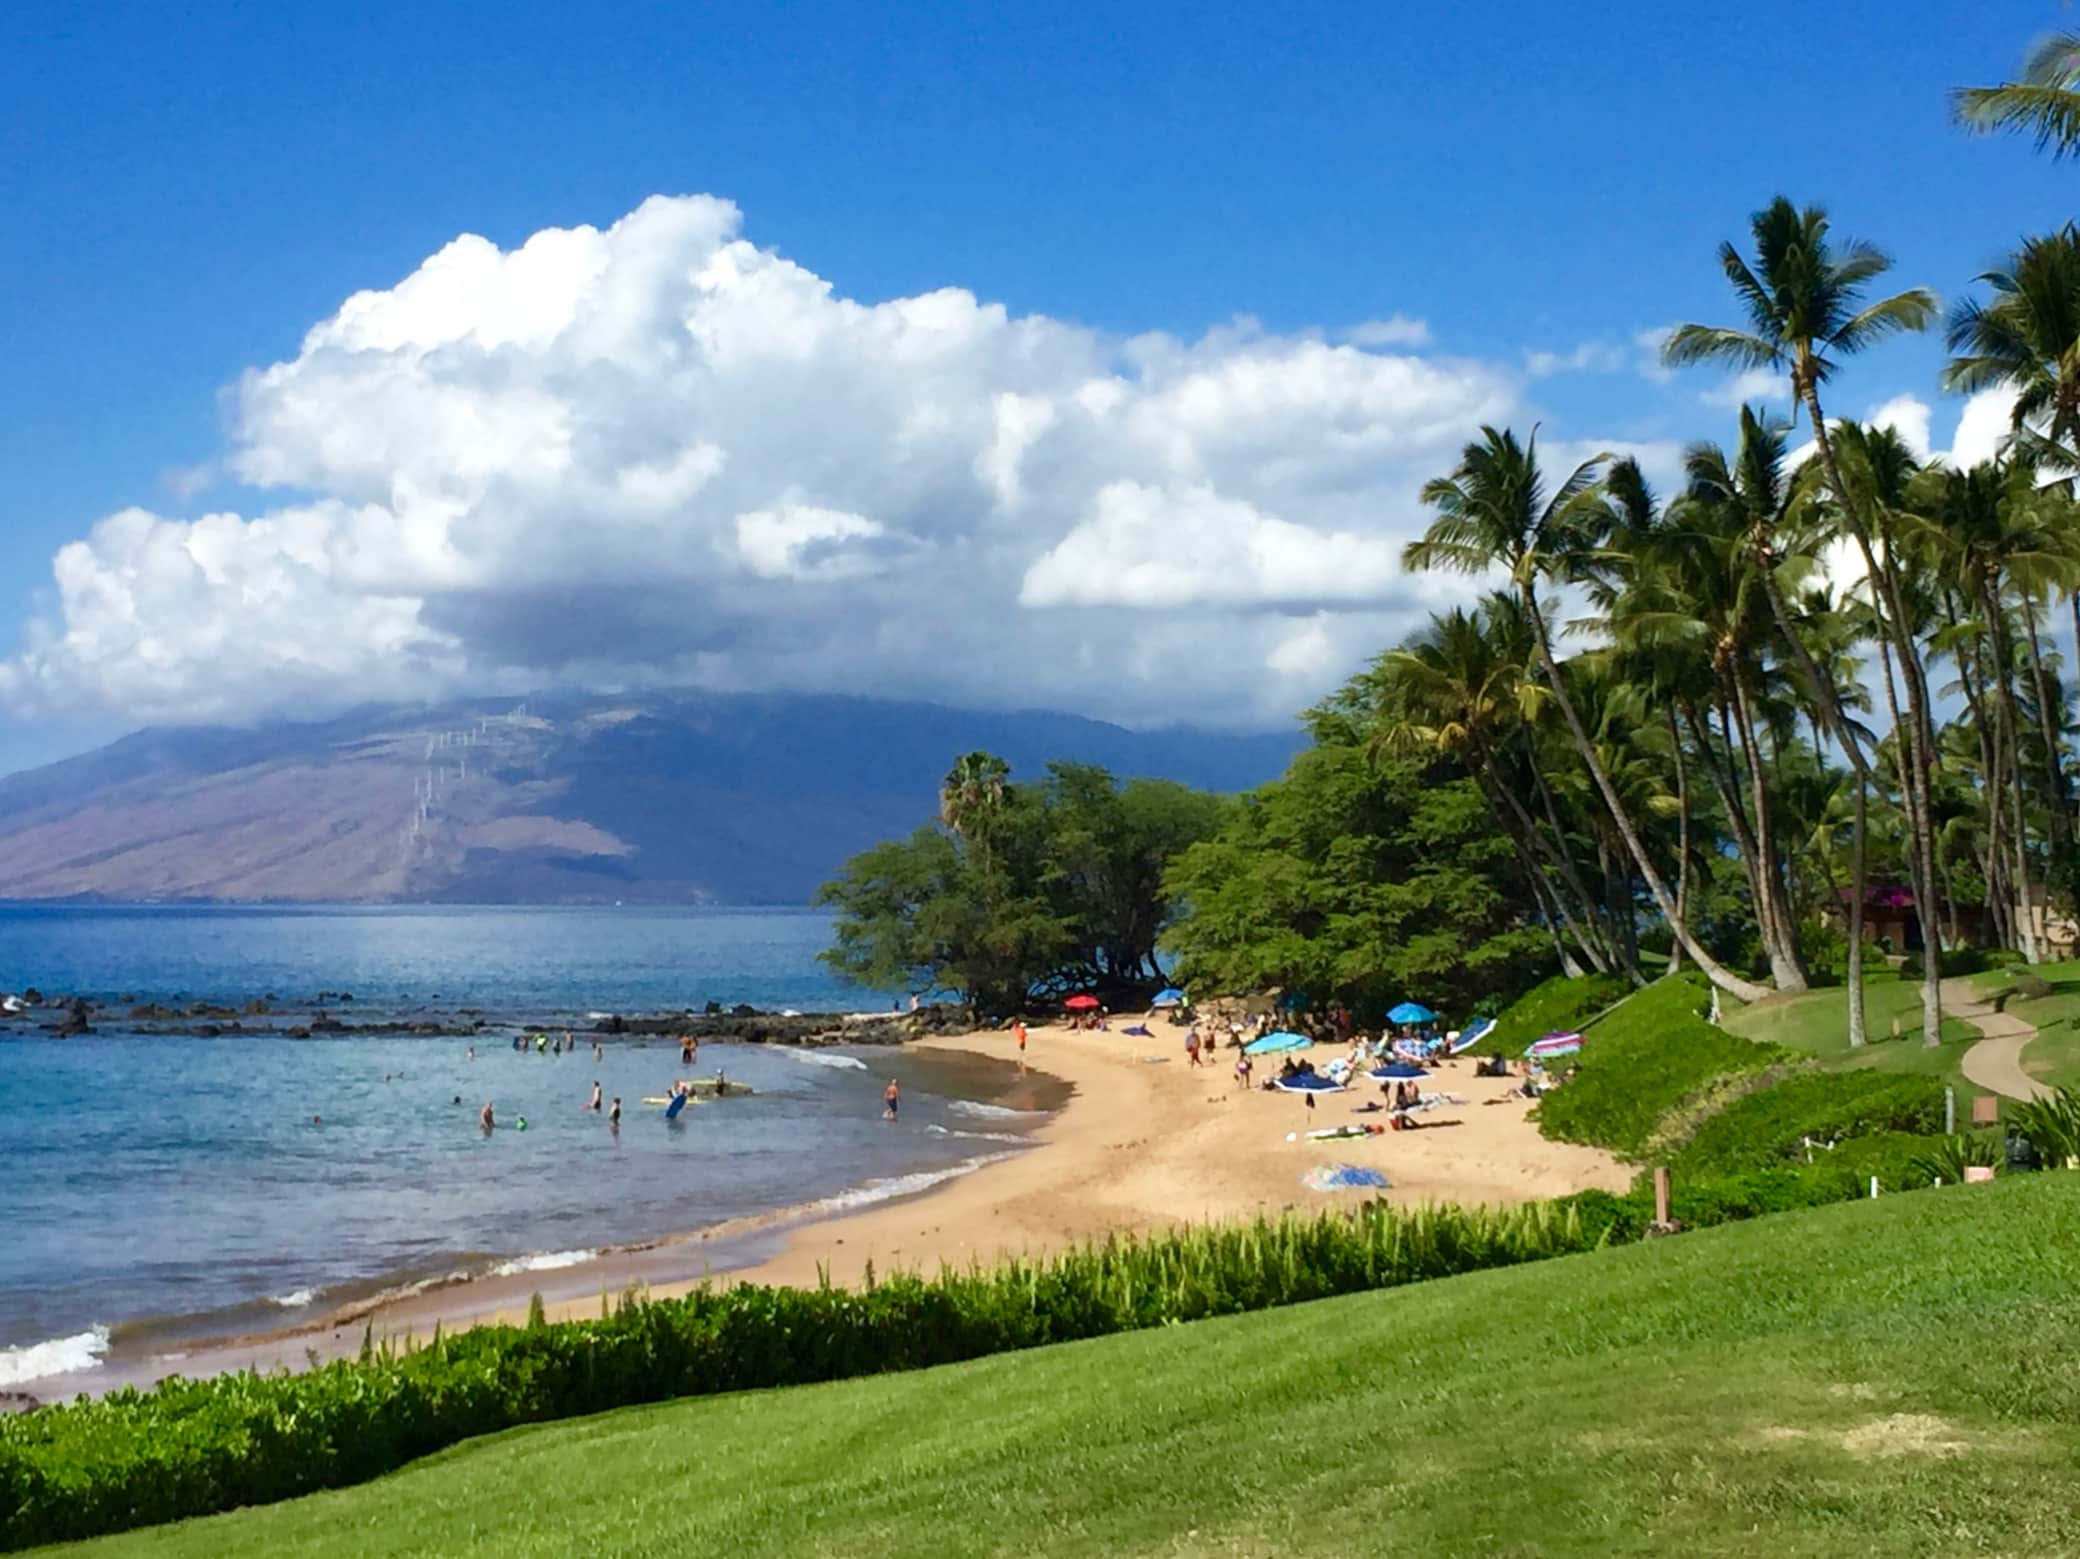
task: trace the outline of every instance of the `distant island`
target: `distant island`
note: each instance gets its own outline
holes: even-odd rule
[[[1168,777],[1213,790],[1244,790],[1275,777],[1302,743],[1301,732],[1137,731],[1057,712],[974,712],[925,703],[837,697],[673,692],[620,695],[573,694],[364,708],[321,722],[144,730],[81,757],[0,778],[0,900],[804,904],[845,858],[911,825],[934,806],[948,753],[986,747],[1029,775],[1053,757],[1101,764],[1120,776]]]

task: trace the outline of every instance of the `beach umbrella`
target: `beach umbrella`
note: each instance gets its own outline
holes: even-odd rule
[[[1371,1168],[1351,1165],[1319,1165],[1302,1174],[1301,1183],[1308,1189],[1325,1192],[1346,1189],[1387,1189],[1390,1183],[1380,1171]]]
[[[1086,994],[1079,994],[1068,998],[1064,1004],[1065,1008],[1069,1010],[1089,1010],[1097,1008],[1100,1004],[1098,1000],[1094,995]]]
[[[1584,1043],[1584,1036],[1578,1032],[1553,1032],[1547,1034],[1527,1047],[1524,1054],[1529,1057],[1544,1059],[1577,1053]]]
[[[1471,1024],[1455,1039],[1450,1042],[1448,1053],[1457,1056],[1472,1048],[1494,1030],[1497,1022],[1492,1018],[1483,1018]]]
[[[1430,1074],[1421,1067],[1406,1063],[1397,1063],[1374,1069],[1367,1074],[1374,1080],[1410,1080],[1427,1078]]]
[[[1317,1073],[1303,1073],[1290,1077],[1276,1079],[1275,1086],[1283,1091],[1309,1093],[1341,1090],[1343,1085],[1325,1075]]]
[[[1250,1055],[1261,1055],[1309,1048],[1312,1041],[1304,1036],[1287,1031],[1274,1031],[1244,1045],[1244,1053]]]
[[[1161,1008],[1179,1006],[1186,1000],[1185,993],[1174,987],[1165,989],[1156,994],[1151,1004],[1152,1008]]]
[[[1430,1009],[1416,1002],[1403,1002],[1390,1010],[1387,1015],[1388,1021],[1397,1024],[1418,1025],[1436,1022],[1437,1014]]]

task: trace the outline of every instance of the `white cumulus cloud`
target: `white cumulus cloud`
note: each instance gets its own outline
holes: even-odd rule
[[[957,287],[870,302],[749,238],[729,201],[655,197],[610,226],[545,230],[513,249],[459,236],[394,285],[357,292],[307,332],[295,357],[247,372],[228,394],[230,444],[197,467],[280,497],[251,511],[180,519],[131,508],[88,527],[54,559],[50,605],[0,667],[0,700],[21,712],[104,709],[151,720],[234,719],[384,698],[553,685],[659,683],[921,695],[968,703],[1064,706],[1127,719],[1281,719],[1404,632],[1461,583],[1403,578],[1398,551],[1426,522],[1415,494],[1485,422],[1523,417],[1521,368],[1428,352],[1429,327],[1402,313],[1346,328],[1278,333],[1242,319],[1192,340],[1159,333],[1123,337],[1005,308]]]

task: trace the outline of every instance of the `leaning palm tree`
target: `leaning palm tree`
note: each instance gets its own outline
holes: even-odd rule
[[[1725,968],[1693,937],[1567,693],[1538,594],[1542,581],[1570,578],[1585,555],[1593,551],[1610,519],[1596,480],[1604,457],[1584,461],[1548,498],[1536,458],[1536,436],[1521,444],[1512,432],[1485,426],[1480,440],[1467,445],[1454,472],[1426,483],[1421,498],[1437,514],[1423,538],[1404,549],[1403,565],[1414,571],[1440,568],[1476,576],[1502,568],[1533,626],[1534,645],[1553,700],[1629,854],[1676,939],[1716,987],[1749,1003],[1767,994],[1767,989]]]
[[[2019,132],[2033,136],[2039,150],[2050,150],[2056,158],[2080,151],[2080,35],[2055,33],[2037,44],[2026,58],[2020,79],[1997,87],[1961,89],[1952,94],[1952,108],[1958,122],[1981,133],[1998,131]]]
[[[1871,527],[1843,474],[1818,393],[1843,359],[1890,335],[1926,329],[1938,315],[1938,300],[1926,289],[1911,289],[1865,304],[1864,289],[1891,266],[1890,258],[1869,243],[1832,241],[1825,211],[1778,197],[1751,218],[1756,260],[1752,266],[1730,241],[1719,246],[1720,266],[1748,314],[1747,329],[1685,324],[1664,345],[1663,359],[1672,366],[1713,363],[1738,369],[1769,368],[1787,370],[1793,398],[1807,413],[1834,499],[1862,557],[1907,689],[1911,724],[1904,747],[1905,795],[1916,866],[1917,906],[1927,951],[1923,998],[1925,1029],[1940,1032],[1940,932],[1933,902],[1934,850],[1930,816],[1933,758],[1923,734],[1932,729],[1924,682],[1903,602],[1895,560],[1874,546]],[[1817,697],[1834,702],[1780,612],[1780,622]],[[1860,770],[1868,767],[1838,706],[1829,708],[1838,738]]]

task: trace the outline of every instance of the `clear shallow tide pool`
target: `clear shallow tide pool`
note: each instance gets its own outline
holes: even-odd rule
[[[783,911],[438,908],[297,910],[0,908],[0,987],[168,1003],[275,997],[287,1025],[324,989],[356,997],[328,1009],[351,1023],[481,1010],[488,1029],[474,1038],[356,1035],[298,1040],[276,1035],[175,1036],[142,1033],[108,1008],[91,1036],[56,1040],[25,1019],[0,1024],[0,1135],[9,1167],[0,1253],[0,1387],[33,1382],[113,1346],[281,1327],[355,1294],[520,1263],[548,1270],[583,1253],[785,1207],[889,1194],[1006,1150],[1039,1118],[1003,1102],[1008,1076],[872,1046],[829,1051],[704,1043],[695,1073],[751,1083],[755,1096],[700,1104],[673,1124],[641,1102],[684,1072],[672,1041],[605,1036],[596,1063],[584,1014],[747,1002],[765,1009],[846,1010],[883,1008],[815,963],[830,931],[825,916]],[[540,1021],[573,1027],[581,1048],[564,1057],[512,1050],[515,1028]],[[582,1108],[595,1079],[624,1105],[620,1132]],[[904,1083],[902,1120],[882,1121],[880,1093],[890,1075]],[[491,1100],[502,1127],[485,1137],[476,1118]]]

